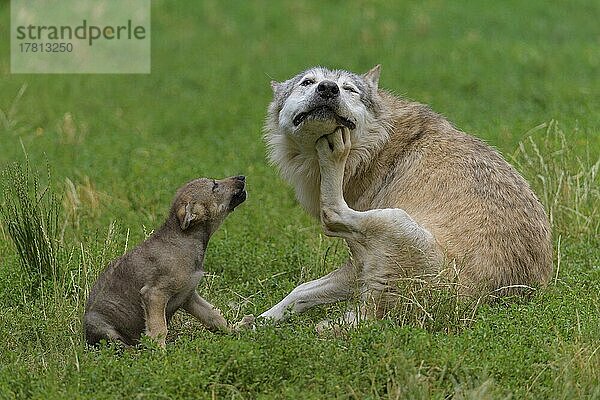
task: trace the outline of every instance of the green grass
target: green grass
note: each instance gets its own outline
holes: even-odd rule
[[[55,278],[47,280],[45,290],[33,294],[6,225],[0,227],[0,398],[438,398],[585,398],[600,399],[600,201],[598,177],[600,146],[600,61],[597,1],[579,1],[557,4],[537,0],[525,2],[337,2],[284,2],[152,1],[152,75],[10,75],[8,52],[9,2],[0,2],[0,169],[25,161],[23,146],[43,188],[47,183],[47,162],[52,170],[52,186],[61,200],[61,244],[66,254]],[[322,275],[346,259],[344,243],[322,236],[320,227],[299,208],[292,192],[266,162],[260,129],[271,94],[269,79],[282,80],[313,64],[364,71],[381,62],[381,86],[430,105],[460,127],[497,147],[528,179],[552,216],[557,276],[528,302],[514,301],[478,307],[472,321],[456,330],[457,316],[448,306],[449,314],[428,325],[407,317],[367,323],[339,336],[318,336],[313,325],[324,317],[338,315],[343,306],[324,307],[296,317],[278,326],[230,335],[212,335],[186,315],[177,315],[171,326],[166,353],[150,348],[85,350],[80,320],[86,295],[97,274],[107,262],[140,241],[163,220],[176,187],[196,176],[247,175],[250,196],[212,239],[206,259],[207,276],[198,289],[231,320],[267,309],[302,281]]]

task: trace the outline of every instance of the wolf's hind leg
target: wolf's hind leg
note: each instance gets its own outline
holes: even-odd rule
[[[320,183],[320,198],[321,218],[326,235],[362,240],[371,235],[370,241],[379,239],[375,235],[383,235],[382,242],[389,238],[393,240],[392,245],[404,244],[410,246],[424,247],[429,248],[433,239],[431,233],[416,222],[403,209],[375,209],[362,212],[351,209],[346,202],[343,195],[344,170],[346,161],[351,149],[350,136],[348,128],[338,128],[334,133],[320,137],[316,144],[316,148],[319,160],[321,182]],[[376,247],[387,248],[386,243],[380,243]]]
[[[350,151],[349,132],[344,128],[319,139],[316,144],[321,174],[321,183],[320,204],[323,229],[327,235],[341,237],[346,239],[360,274],[361,288],[361,313],[354,314],[360,318],[381,317],[387,305],[398,280],[404,276],[416,276],[430,273],[436,270],[443,258],[433,235],[402,209],[394,208],[357,211],[350,208],[343,197],[343,178],[346,159]]]
[[[316,141],[316,148],[319,161],[321,179],[320,186],[320,199],[321,219],[325,233],[330,236],[336,236],[348,238],[352,238],[354,232],[350,229],[354,221],[354,214],[345,201],[343,195],[343,184],[345,164],[351,148],[350,135],[347,128],[339,128],[331,134],[323,136]]]

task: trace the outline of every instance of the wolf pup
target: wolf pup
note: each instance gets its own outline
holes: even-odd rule
[[[228,324],[219,311],[196,293],[196,288],[203,274],[203,259],[209,239],[231,211],[246,200],[245,181],[244,175],[218,180],[202,178],[191,181],[178,190],[165,223],[144,242],[113,262],[101,273],[90,294],[83,319],[86,342],[92,345],[97,344],[101,339],[121,341],[127,345],[134,345],[138,342],[143,331],[164,349],[168,322],[178,309],[183,308],[211,330],[228,330]]]
[[[313,216],[321,220],[326,235],[345,238],[351,253],[351,260],[322,278],[300,285],[279,303],[260,316],[277,321],[284,318],[286,311],[300,312],[316,305],[341,301],[357,295],[361,300],[359,313],[348,311],[344,321],[353,325],[360,318],[380,318],[398,296],[398,281],[415,278],[438,280],[450,269],[462,294],[488,297],[519,293],[531,286],[544,286],[552,274],[551,234],[545,211],[525,180],[492,148],[480,140],[457,129],[427,106],[402,99],[378,88],[381,67],[377,66],[363,75],[318,67],[307,70],[284,82],[271,82],[275,97],[269,107],[265,128],[265,137],[271,161],[295,190],[298,201]]]

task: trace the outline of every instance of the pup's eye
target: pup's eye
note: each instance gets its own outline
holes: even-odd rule
[[[213,184],[212,191],[214,192],[216,191],[218,187],[218,183],[214,180],[213,179]]]
[[[353,87],[349,85],[344,85],[343,88],[344,90],[354,93],[358,93],[358,91]]]
[[[315,80],[310,78],[306,78],[299,84],[302,86],[307,86],[311,85],[315,83]]]

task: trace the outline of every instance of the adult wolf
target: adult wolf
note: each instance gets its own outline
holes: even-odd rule
[[[391,304],[400,279],[407,277],[441,279],[446,266],[453,265],[461,294],[478,296],[518,293],[525,286],[544,286],[552,273],[550,228],[544,209],[524,179],[493,149],[482,141],[457,129],[427,106],[402,99],[378,88],[381,67],[377,66],[363,75],[317,67],[307,70],[284,82],[272,82],[275,97],[269,107],[265,128],[265,136],[271,162],[278,167],[282,176],[294,187],[298,201],[313,216],[321,219],[326,234],[346,238],[352,257],[346,264],[322,278],[301,285],[260,317],[281,320],[288,311],[300,312],[312,306],[344,300],[356,295],[362,299],[361,316],[348,312],[346,322],[354,323],[360,317],[380,317]]]

